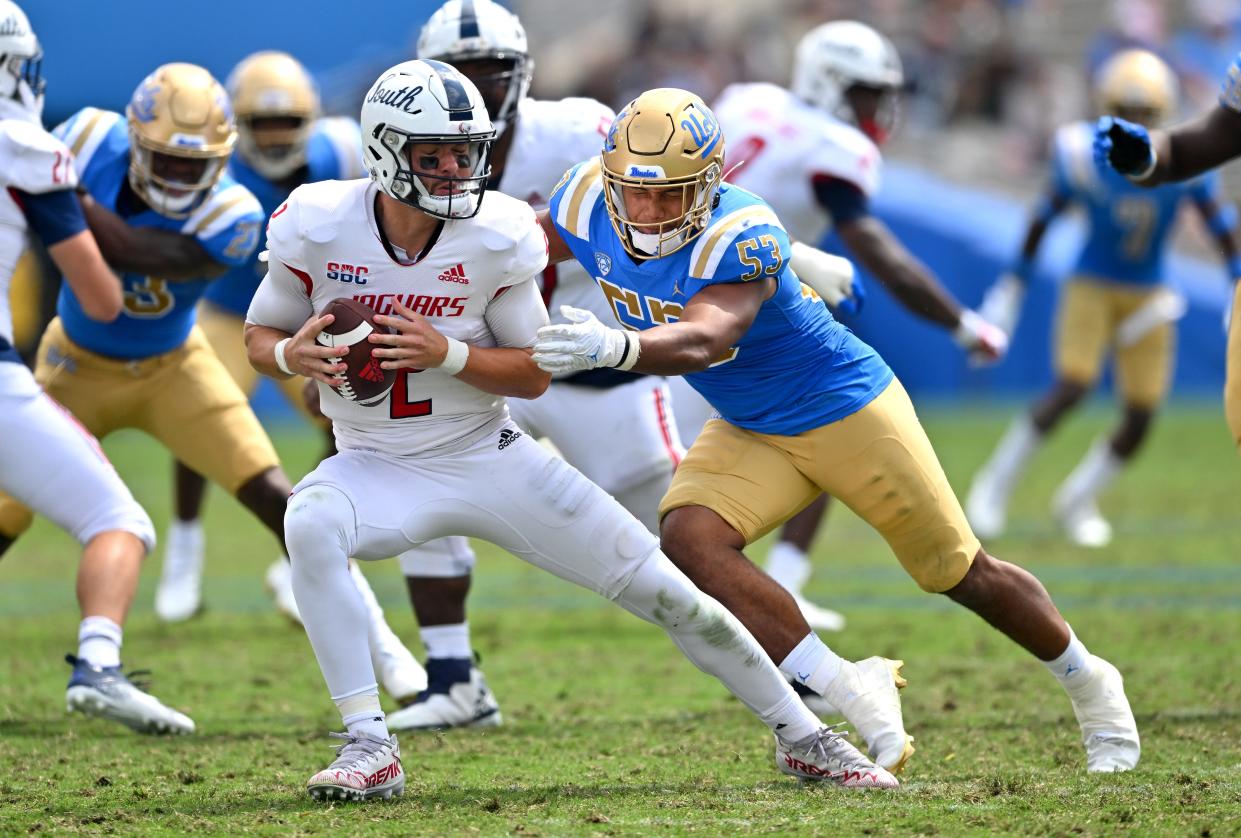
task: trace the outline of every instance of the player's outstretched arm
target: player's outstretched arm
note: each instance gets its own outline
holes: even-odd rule
[[[49,255],[69,285],[87,317],[100,322],[111,322],[119,316],[123,302],[123,294],[120,281],[108,266],[94,238],[88,229],[47,247]]]
[[[1095,154],[1121,173],[1126,175],[1142,186],[1155,186],[1164,182],[1185,180],[1211,170],[1236,157],[1241,156],[1241,113],[1217,104],[1210,111],[1171,129],[1147,132],[1146,128],[1109,116],[1102,117],[1096,125]]]
[[[372,353],[384,369],[439,369],[482,391],[503,396],[528,399],[536,398],[545,391],[550,381],[550,375],[539,369],[531,359],[532,350],[518,347],[483,347],[465,344],[442,334],[423,316],[396,301],[393,305],[394,315],[376,315],[376,323],[396,330],[395,334],[373,333],[368,338],[376,347]],[[519,292],[509,287],[505,295]]]
[[[130,226],[122,217],[101,205],[85,193],[79,193],[87,222],[107,263],[117,270],[155,276],[170,281],[198,279],[219,276],[228,271],[228,266],[214,259],[194,237],[155,228]]]
[[[961,318],[962,307],[919,260],[910,253],[881,220],[872,215],[864,215],[839,226],[839,235],[852,255],[909,310],[950,330],[957,328]]]
[[[275,378],[287,378],[293,375],[302,375],[338,388],[345,379],[333,377],[346,370],[346,364],[338,359],[349,351],[349,346],[326,347],[318,344],[315,339],[323,329],[335,320],[332,314],[311,317],[293,334],[271,327],[249,322],[245,325],[244,337],[248,359],[253,367],[262,374]]]

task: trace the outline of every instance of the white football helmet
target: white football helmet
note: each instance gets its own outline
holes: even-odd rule
[[[533,63],[529,56],[526,32],[515,14],[489,0],[449,0],[434,13],[421,30],[417,45],[418,58],[434,59],[455,65],[461,62],[482,61],[511,62],[511,68],[482,78],[460,67],[481,89],[498,136],[502,134],[513,118],[519,103],[527,94],[532,79]]]
[[[42,49],[23,10],[11,0],[0,0],[0,99],[16,103],[19,114],[35,121],[41,121],[45,83],[41,74]]]
[[[793,94],[859,128],[878,142],[891,132],[896,122],[895,96],[884,95],[873,125],[857,117],[847,99],[846,92],[855,85],[893,93],[905,82],[899,54],[890,40],[869,26],[855,21],[835,21],[820,25],[803,36],[796,48],[792,85]]]
[[[477,214],[490,172],[490,152],[496,133],[475,84],[448,64],[433,60],[410,60],[397,65],[382,73],[365,97],[360,118],[366,168],[386,195],[444,220],[466,218]],[[415,170],[411,156],[414,146],[425,144],[462,146],[463,167],[471,171],[467,177],[438,175],[431,171]]]

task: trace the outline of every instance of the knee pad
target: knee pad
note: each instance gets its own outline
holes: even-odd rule
[[[326,543],[338,542],[347,556],[353,553],[356,542],[356,515],[352,502],[344,492],[331,485],[314,484],[301,489],[289,498],[284,518],[285,540],[290,557],[310,552]]]
[[[460,536],[449,536],[431,540],[401,554],[398,559],[403,574],[408,577],[454,578],[469,575],[475,566],[476,556],[467,538]]]

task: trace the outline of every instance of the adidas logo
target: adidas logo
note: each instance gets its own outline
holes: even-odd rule
[[[459,263],[436,277],[441,281],[459,283],[462,284],[469,284],[469,280],[465,275],[463,264]]]
[[[364,367],[358,372],[358,376],[363,379],[371,382],[378,383],[384,381],[384,371],[377,360],[372,357]]]
[[[522,436],[521,432],[508,429],[502,429],[499,433],[500,438],[498,446],[498,450],[502,450],[510,445],[514,441]]]

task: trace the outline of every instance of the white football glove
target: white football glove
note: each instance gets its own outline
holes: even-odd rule
[[[964,309],[961,314],[959,323],[953,334],[955,341],[968,352],[971,366],[985,366],[998,362],[1007,352],[1009,341],[1005,332],[982,317],[974,310]]]
[[[1026,290],[1025,283],[1014,273],[1005,273],[986,291],[978,311],[979,316],[1003,331],[1010,340],[1015,331],[1023,303]]]
[[[638,336],[630,331],[605,326],[589,311],[562,304],[559,311],[570,323],[543,326],[538,330],[532,359],[544,371],[554,374],[570,373],[601,367],[611,367],[628,370],[636,363],[639,351]]]
[[[842,301],[853,294],[855,271],[853,264],[848,260],[838,256],[832,255],[799,241],[792,243],[790,265],[800,280],[813,289],[830,307],[837,308]]]

